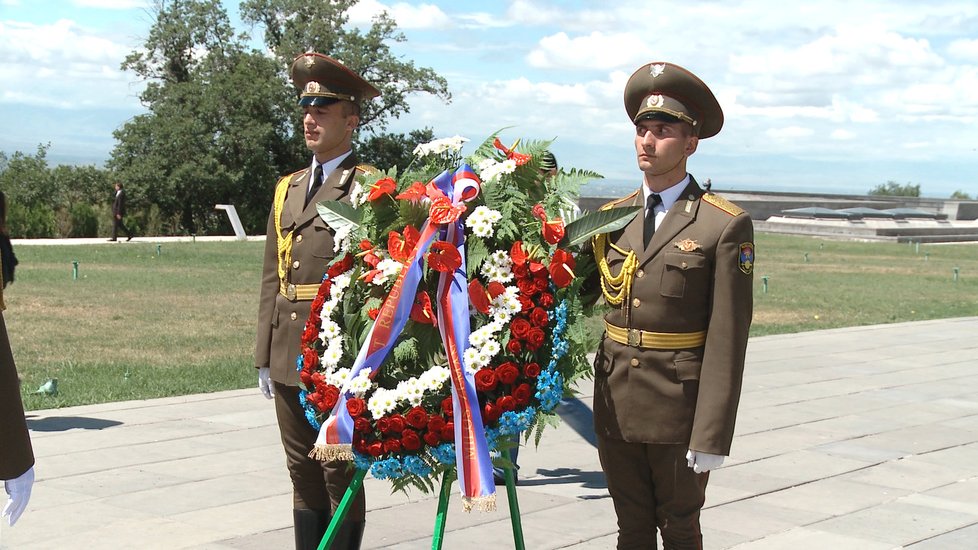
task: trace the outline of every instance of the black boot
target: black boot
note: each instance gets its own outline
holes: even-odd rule
[[[337,530],[337,534],[331,547],[331,550],[358,550],[360,549],[365,527],[365,521],[343,521],[339,526]]]
[[[330,521],[330,514],[321,510],[301,509],[293,510],[294,520],[295,550],[317,550],[320,543],[325,533]]]

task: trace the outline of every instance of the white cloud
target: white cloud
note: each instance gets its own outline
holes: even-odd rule
[[[950,43],[947,50],[949,55],[956,58],[973,63],[978,63],[978,39],[959,39]]]
[[[71,0],[71,3],[79,7],[86,8],[116,9],[120,10],[136,8],[146,8],[150,7],[150,2],[146,0]]]
[[[814,132],[811,128],[796,126],[787,126],[789,127],[771,128],[767,130],[766,135],[774,139],[791,139],[808,137],[814,134]]]
[[[604,33],[596,31],[585,36],[571,37],[562,31],[540,39],[538,45],[527,55],[527,61],[530,66],[540,68],[581,69],[606,69],[636,67],[649,60],[648,40],[631,33]]]
[[[131,49],[128,45],[117,43],[82,28],[72,21],[63,18],[51,24],[41,25],[13,22],[0,22],[0,57],[6,61],[0,67],[0,80],[6,84],[1,101],[9,103],[22,102],[37,105],[62,105],[77,108],[94,105],[116,107],[127,104],[138,104],[126,85],[131,78],[119,69],[120,63]]]
[[[852,140],[856,138],[856,134],[848,130],[842,129],[836,129],[830,133],[830,138],[837,140],[844,141]]]
[[[389,6],[376,0],[361,0],[347,11],[350,22],[356,25],[369,25],[374,17],[379,14],[385,12],[396,21],[398,28],[403,29],[435,29],[448,27],[452,21],[437,5],[426,3],[414,5],[403,2],[398,2]]]

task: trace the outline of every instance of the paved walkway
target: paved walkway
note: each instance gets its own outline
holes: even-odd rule
[[[973,549],[978,531],[978,317],[760,337],[751,341],[739,422],[731,459],[712,475],[703,520],[707,549]],[[0,547],[15,549],[286,549],[291,547],[291,498],[272,408],[254,389],[182,397],[31,412],[28,418],[37,455],[37,482],[29,509],[16,527],[0,526]],[[589,386],[580,399],[563,404],[564,425],[545,434],[541,449],[522,451],[519,499],[527,549],[613,549],[616,521],[592,441]],[[437,499],[419,493],[391,494],[388,484],[367,477],[368,527],[364,548],[429,549]],[[496,513],[464,513],[456,495],[450,505],[444,549],[513,547],[505,497]]]

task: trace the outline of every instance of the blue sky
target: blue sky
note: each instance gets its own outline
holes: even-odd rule
[[[902,1],[825,0],[801,3],[777,1],[546,1],[542,0],[391,2],[363,0],[351,10],[351,24],[364,24],[381,9],[391,13],[408,39],[392,48],[398,54],[447,78],[454,100],[448,105],[424,95],[411,98],[412,111],[387,129],[400,132],[430,125],[438,138],[461,134],[476,143],[493,131],[506,127],[503,137],[557,138],[552,148],[561,163],[604,173],[608,182],[628,187],[640,183],[632,145],[633,129],[624,112],[621,96],[626,79],[638,66],[650,61],[669,61],[689,68],[710,85],[724,109],[725,125],[719,136],[702,141],[688,168],[700,181],[710,178],[718,189],[861,194],[886,181],[920,184],[924,196],[947,197],[956,189],[978,196],[978,4],[972,0]],[[33,152],[39,143],[51,143],[49,159],[55,162],[101,165],[114,145],[112,131],[143,110],[137,98],[145,83],[118,69],[123,57],[141,45],[153,21],[144,0],[0,0],[0,150]],[[224,2],[236,21],[237,1]],[[241,28],[259,37],[262,30]]]

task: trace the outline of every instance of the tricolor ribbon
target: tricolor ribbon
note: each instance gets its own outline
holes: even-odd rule
[[[461,265],[452,272],[440,272],[437,295],[439,331],[445,348],[451,374],[457,470],[465,511],[475,508],[490,510],[495,508],[495,488],[492,475],[492,467],[473,376],[465,369],[462,354],[467,345],[470,332],[464,241],[464,225],[458,218],[442,224],[435,223],[430,216],[422,226],[420,236],[382,305],[351,369],[351,373],[329,417],[323,424],[310,456],[319,460],[352,460],[353,419],[347,409],[347,402],[353,395],[349,384],[366,368],[372,378],[389,353],[409,318],[423,270],[424,255],[437,237],[455,247],[461,258]],[[443,193],[456,208],[478,196],[481,183],[470,166],[464,164],[453,173],[445,171],[428,185]]]

